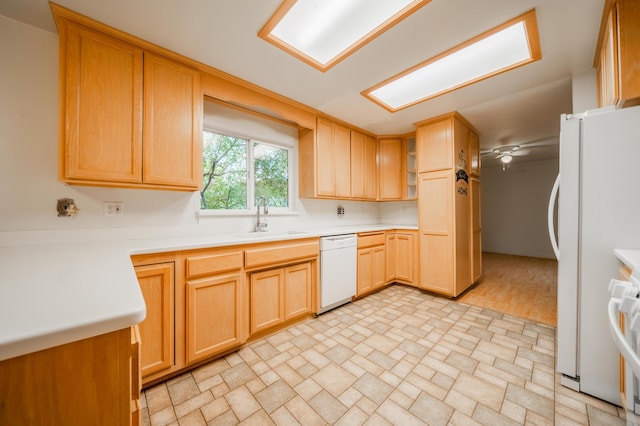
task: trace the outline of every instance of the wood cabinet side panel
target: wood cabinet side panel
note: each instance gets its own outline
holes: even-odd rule
[[[481,203],[481,182],[477,179],[470,179],[471,211],[471,264],[471,278],[472,282],[476,282],[481,278],[482,272],[482,248]]]
[[[607,12],[606,18],[603,22],[602,37],[596,69],[598,77],[598,105],[601,107],[611,105],[615,105],[620,97],[619,88],[619,79],[618,50],[618,46],[616,10],[615,7]]]
[[[624,106],[640,105],[640,2],[633,0],[618,0],[617,5],[617,17],[620,73],[619,72],[620,84],[620,97]]]
[[[0,424],[7,425],[48,424],[75,425],[90,424],[99,418],[103,424],[130,424],[132,419],[131,406],[132,397],[131,380],[131,332],[128,328],[13,358],[0,362]]]

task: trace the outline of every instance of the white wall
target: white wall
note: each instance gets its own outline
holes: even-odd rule
[[[597,108],[597,76],[595,68],[588,68],[572,76],[572,103],[573,113],[578,113]]]
[[[574,74],[571,79],[571,90],[573,109],[574,114],[593,109],[598,107],[598,84],[596,70],[595,68],[588,68],[585,70]]]
[[[0,57],[2,73],[0,83],[0,231],[44,230],[121,229],[146,228],[158,233],[177,226],[183,231],[223,233],[243,232],[252,228],[254,216],[198,218],[199,194],[183,192],[68,186],[57,181],[58,109],[58,36],[0,15]],[[272,228],[379,223],[380,219],[380,203],[322,200],[298,200],[293,201],[299,214],[292,216],[270,216],[269,223]],[[57,198],[74,198],[81,212],[74,218],[58,218],[56,211]],[[124,217],[107,219],[103,214],[103,201],[124,201]],[[417,223],[417,216],[411,210],[407,219],[403,219],[400,208],[390,214],[390,218],[400,223]],[[339,204],[345,206],[346,214],[342,219],[337,218],[336,209]]]
[[[558,159],[523,163],[512,162],[507,170],[503,171],[501,166],[482,168],[482,234],[483,251],[535,257],[554,258],[547,230],[547,210],[550,192],[558,172]]]

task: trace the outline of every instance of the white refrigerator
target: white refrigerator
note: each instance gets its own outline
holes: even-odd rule
[[[557,369],[561,374],[561,384],[621,406],[619,387],[619,357],[609,329],[607,311],[609,281],[618,275],[619,262],[614,255],[614,249],[640,249],[640,107],[623,109],[603,108],[576,115],[563,115],[561,119],[559,175],[554,190],[559,187],[558,202],[558,280]],[[555,245],[555,233],[552,228],[555,197],[553,190],[549,210],[550,235]]]

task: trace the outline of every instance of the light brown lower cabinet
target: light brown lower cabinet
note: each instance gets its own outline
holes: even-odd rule
[[[372,233],[364,233],[358,234],[357,267],[357,288],[356,295],[361,296],[377,289],[385,285],[386,281],[385,268],[386,264],[385,251],[385,236],[384,232],[374,232]]]
[[[284,321],[284,306],[282,298],[284,277],[284,272],[282,268],[277,269],[251,273],[250,284],[250,334],[254,334],[274,326]]]
[[[136,266],[135,271],[145,301],[147,313],[144,321],[138,325],[144,343],[141,348],[141,370],[142,376],[146,376],[170,369],[175,365],[175,323],[174,319],[175,271],[175,262],[164,262],[164,263]]]
[[[234,274],[214,277],[187,283],[186,288],[187,311],[186,350],[186,360],[188,364],[201,360],[239,345],[243,342],[241,330],[241,321],[240,314],[242,310],[241,301],[242,274]]]
[[[312,268],[311,261],[284,268],[284,317],[285,321],[311,312],[312,308]]]
[[[263,243],[132,256],[132,260],[147,308],[147,318],[140,325],[141,347],[142,383],[148,386],[178,372],[240,347],[255,333],[268,332],[271,328],[311,313],[314,307],[319,238],[292,241]]]
[[[311,262],[305,262],[300,264],[286,267],[251,273],[250,278],[250,334],[252,335],[271,328],[288,320],[311,312],[311,301],[312,267]]]
[[[417,246],[416,242],[417,238],[417,231],[408,231],[395,231],[386,234],[386,263],[387,283],[396,282],[417,286],[416,278],[417,272]]]
[[[187,365],[200,361],[240,345],[245,341],[247,336],[242,329],[242,285],[243,250],[236,248],[221,248],[188,252],[184,254],[186,306],[185,361]]]
[[[140,387],[138,363],[139,347],[134,327],[120,330],[62,345],[2,361],[0,361],[0,425],[7,425],[136,425],[140,424]]]

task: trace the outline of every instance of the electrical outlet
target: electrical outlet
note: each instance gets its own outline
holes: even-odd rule
[[[104,202],[104,216],[111,217],[122,216],[123,214],[123,207],[124,203],[122,202]]]

